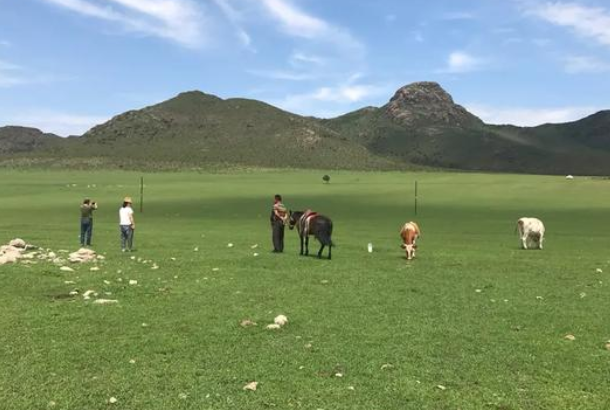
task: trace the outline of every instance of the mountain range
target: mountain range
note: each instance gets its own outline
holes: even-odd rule
[[[610,175],[610,111],[602,111],[575,122],[527,127],[489,125],[454,102],[452,98],[439,84],[432,82],[419,82],[401,87],[383,107],[366,107],[333,119],[322,119],[292,114],[260,101],[236,98],[224,99],[197,91],[186,92],[159,104],[121,114],[79,136],[63,138],[31,128],[12,126],[0,127],[0,166],[80,167],[166,169],[243,167],[390,170],[437,168],[467,170],[559,174]]]

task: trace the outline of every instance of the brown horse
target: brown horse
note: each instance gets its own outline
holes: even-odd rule
[[[308,247],[309,235],[315,236],[321,244],[321,247],[317,254],[318,258],[321,258],[323,249],[328,245],[328,258],[330,261],[331,257],[333,243],[331,238],[332,234],[333,226],[331,219],[327,217],[308,210],[309,211],[290,211],[289,216],[289,227],[292,231],[296,225],[300,240],[300,254],[309,255]]]

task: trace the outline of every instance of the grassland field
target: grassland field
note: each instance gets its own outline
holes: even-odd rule
[[[0,170],[0,244],[17,237],[53,251],[79,249],[79,205],[86,196],[99,202],[94,224],[93,249],[106,257],[98,271],[90,271],[91,265],[71,265],[76,272],[64,272],[51,263],[0,265],[0,409],[145,409],[380,409],[610,409],[610,351],[604,347],[610,340],[610,181],[583,177],[569,181],[561,177],[487,174],[431,173],[374,173],[258,170],[208,174],[194,172],[145,174],[144,213],[139,212],[139,172],[49,172]],[[296,232],[286,230],[286,253],[271,254],[270,207],[274,193],[283,194],[286,206],[294,210],[310,208],[333,218],[335,247],[331,261],[299,256]],[[548,228],[543,251],[520,251],[514,222],[521,216],[539,216]],[[124,195],[134,196],[136,215],[135,252],[122,254],[119,247],[118,209]],[[417,259],[408,262],[400,248],[399,229],[408,220],[417,220],[422,230]],[[90,289],[120,303],[98,306],[84,300],[81,293]],[[285,314],[290,322],[278,331],[264,328],[279,314]],[[418,181],[418,213],[414,216],[414,181]],[[242,387],[253,380],[259,383],[256,391],[245,391]],[[258,326],[240,327],[244,318],[256,322]],[[332,178],[328,185],[321,180],[327,172]]]

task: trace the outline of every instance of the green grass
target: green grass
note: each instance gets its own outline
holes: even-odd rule
[[[69,274],[50,264],[0,266],[0,409],[272,409],[604,409],[609,407],[610,353],[603,347],[610,338],[609,180],[581,178],[569,182],[560,177],[437,173],[367,173],[331,172],[331,184],[322,183],[323,171],[261,171],[208,174],[186,173],[146,174],[144,213],[137,212],[136,253],[120,254],[117,213],[123,195],[133,195],[138,210],[139,174],[124,172],[0,172],[0,244],[16,237],[52,250],[78,249],[78,205],[85,196],[97,200],[100,206],[95,218],[94,249],[107,256],[98,273],[83,264]],[[274,193],[282,193],[290,209],[312,208],[333,218],[335,224],[333,261],[299,257],[296,233],[286,230],[286,254],[272,255],[268,217]],[[520,251],[514,230],[517,217],[536,216],[546,222],[547,238],[544,251]],[[399,245],[399,227],[410,218],[418,221],[423,232],[416,261],[407,262]],[[97,306],[66,294],[75,289],[95,289],[103,297],[119,299],[119,305]],[[277,332],[264,329],[280,312],[287,315],[291,323]],[[419,182],[418,215],[413,215],[413,181]],[[256,393],[241,390],[250,381],[260,382]],[[257,327],[243,328],[238,324],[245,318],[259,323]],[[158,271],[130,256],[158,263]],[[368,242],[375,244],[373,254],[365,252]],[[563,338],[569,332],[577,337],[573,343]],[[107,404],[110,396],[119,399],[115,405]]]

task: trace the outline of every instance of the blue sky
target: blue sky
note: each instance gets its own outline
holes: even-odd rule
[[[457,101],[487,122],[526,125],[574,120],[610,107],[610,3],[606,0],[243,0],[0,0],[0,125],[29,125],[62,135],[77,134],[122,112],[157,103],[184,91],[196,89],[225,98],[238,97],[258,99],[299,114],[332,117],[369,105],[383,106],[399,87],[415,81],[438,81]]]

